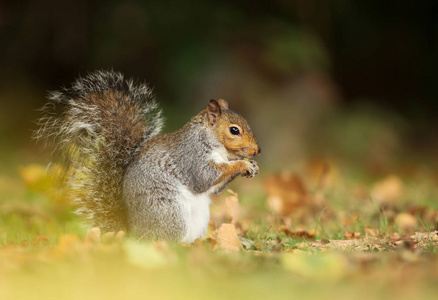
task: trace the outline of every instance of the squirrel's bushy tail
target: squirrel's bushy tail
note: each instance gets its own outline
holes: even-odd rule
[[[121,192],[121,188],[124,170],[141,145],[151,138],[159,134],[163,123],[161,113],[152,95],[151,89],[146,84],[136,84],[131,80],[125,80],[122,74],[110,71],[98,71],[75,81],[72,86],[50,94],[49,101],[43,108],[44,116],[37,122],[40,126],[34,135],[38,139],[42,138],[54,146],[54,155],[56,159],[61,161],[65,169],[66,179],[70,194],[78,206],[78,212],[86,217],[93,226],[97,226],[106,231],[112,231],[126,228],[126,214]]]

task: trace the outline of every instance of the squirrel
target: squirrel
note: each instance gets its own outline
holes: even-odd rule
[[[85,217],[91,224],[105,231],[126,230],[139,239],[160,239],[190,243],[206,234],[210,216],[210,195],[220,193],[236,176],[254,177],[259,171],[257,163],[248,159],[261,153],[261,149],[245,118],[230,110],[226,100],[210,100],[207,106],[180,129],[175,132],[159,135],[163,125],[162,113],[148,85],[136,83],[131,79],[125,80],[123,74],[112,71],[96,71],[76,80],[71,87],[50,93],[48,103],[42,108],[43,116],[37,123],[40,127],[34,132],[35,139],[45,139],[53,148],[54,160],[60,162],[71,197],[78,207],[77,212]]]

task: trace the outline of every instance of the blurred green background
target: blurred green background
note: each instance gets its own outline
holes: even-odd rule
[[[384,173],[402,161],[407,165],[420,162],[435,167],[438,142],[437,128],[438,90],[434,87],[438,76],[438,3],[434,1],[401,2],[397,1],[329,1],[299,0],[249,1],[245,0],[201,1],[184,0],[168,1],[112,1],[42,0],[38,1],[3,1],[0,5],[0,148],[4,168],[35,161],[45,162],[41,150],[30,137],[39,114],[37,109],[44,104],[47,91],[68,85],[79,75],[97,69],[113,69],[140,80],[150,83],[167,116],[167,131],[176,129],[205,106],[210,98],[226,98],[232,108],[246,117],[259,138],[263,153],[259,160],[269,169],[287,168],[307,158],[327,157],[358,165],[374,173]]]

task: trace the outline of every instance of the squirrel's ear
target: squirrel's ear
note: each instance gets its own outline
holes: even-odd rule
[[[209,103],[207,109],[207,113],[209,124],[212,125],[216,124],[217,120],[217,119],[221,114],[221,108],[219,104],[216,100],[212,99]]]
[[[223,99],[220,99],[217,101],[218,103],[221,108],[221,109],[225,109],[228,110],[229,108],[228,102],[227,101]]]

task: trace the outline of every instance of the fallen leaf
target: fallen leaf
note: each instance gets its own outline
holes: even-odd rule
[[[345,231],[344,233],[344,237],[346,240],[359,239],[361,238],[361,233],[357,232],[351,232]]]
[[[412,239],[417,242],[424,241],[438,241],[438,231],[436,230],[434,231],[429,233],[419,232],[415,232],[415,235],[412,235],[411,238]]]
[[[278,231],[283,233],[287,236],[295,238],[300,238],[313,239],[318,232],[314,230],[308,232],[304,229],[300,228],[298,228],[294,230],[289,230],[289,228],[283,225],[278,228]]]
[[[371,195],[373,200],[377,202],[380,205],[388,205],[393,204],[400,199],[403,191],[403,184],[401,180],[398,176],[392,175],[387,177],[381,181],[376,183],[373,187],[371,191]]]
[[[379,229],[375,229],[369,226],[364,226],[363,228],[365,232],[365,236],[368,237],[379,237],[380,235],[380,231]]]
[[[217,237],[216,239],[217,243],[214,248],[215,250],[217,249],[221,249],[227,251],[231,251],[231,252],[243,250],[243,247],[237,235],[237,233],[234,225],[232,224],[222,224],[217,230]]]
[[[417,222],[416,218],[412,215],[408,213],[401,213],[397,215],[394,221],[395,224],[405,231],[410,231],[412,232],[417,226]]]
[[[401,237],[399,233],[397,232],[393,232],[390,237],[391,242],[393,242],[401,240]]]
[[[304,206],[308,203],[307,190],[301,178],[297,175],[284,172],[279,174],[271,175],[265,179],[265,186],[268,197],[268,203],[271,209],[276,213],[280,215],[285,215],[291,213],[299,207]]]

